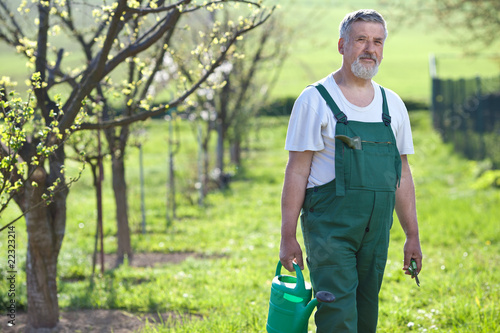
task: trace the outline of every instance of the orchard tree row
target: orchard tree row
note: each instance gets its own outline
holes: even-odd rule
[[[215,129],[218,137],[220,157],[223,152],[228,141],[236,153],[241,142],[245,123],[252,115],[257,105],[255,88],[273,84],[273,74],[257,85],[260,70],[279,67],[285,55],[280,39],[280,29],[273,18],[275,7],[266,6],[265,1],[235,0],[195,1],[135,0],[100,1],[84,0],[77,2],[63,0],[21,1],[16,7],[12,1],[0,0],[0,40],[25,57],[30,76],[28,94],[6,78],[2,79],[0,109],[1,124],[0,213],[12,202],[18,205],[26,222],[28,241],[26,264],[28,321],[29,330],[33,332],[58,326],[59,310],[57,295],[57,260],[65,234],[69,185],[79,177],[66,178],[64,173],[70,146],[81,153],[81,159],[91,162],[94,172],[105,152],[111,156],[112,180],[115,199],[118,236],[118,265],[126,255],[132,258],[128,220],[124,157],[128,147],[132,125],[155,116],[169,115],[170,119],[181,113],[206,120],[201,140],[206,153],[210,133]],[[224,175],[223,159],[219,157],[219,174]],[[106,145],[100,145],[98,132],[104,134]],[[10,224],[0,226],[4,231]],[[233,158],[238,161],[238,152]]]

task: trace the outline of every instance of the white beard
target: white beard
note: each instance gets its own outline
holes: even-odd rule
[[[379,66],[379,62],[378,61],[375,57],[371,57],[366,55],[361,55],[363,56],[358,57],[355,62],[351,65],[351,70],[354,75],[359,78],[368,80],[372,78],[377,74]],[[375,60],[375,64],[373,67],[365,66],[360,62],[360,58],[362,58],[363,57],[367,58],[369,57],[374,60]]]

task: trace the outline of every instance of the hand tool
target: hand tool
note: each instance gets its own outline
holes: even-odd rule
[[[418,274],[416,261],[412,258],[410,262],[410,265],[408,269],[411,274],[411,276],[415,278],[417,286],[420,286],[420,283],[418,278]]]

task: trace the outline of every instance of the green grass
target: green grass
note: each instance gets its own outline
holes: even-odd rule
[[[138,149],[128,150],[127,171],[129,189],[132,241],[135,252],[194,252],[198,254],[180,263],[147,268],[127,267],[107,271],[90,283],[91,257],[95,227],[95,201],[88,168],[81,181],[73,186],[68,202],[67,230],[59,261],[59,300],[62,310],[90,308],[123,309],[138,314],[176,312],[184,319],[182,325],[170,318],[161,325],[148,324],[146,332],[263,332],[268,310],[270,284],[278,260],[280,215],[280,194],[287,155],[283,148],[287,118],[257,118],[256,129],[247,142],[243,166],[239,169],[228,190],[210,193],[204,207],[188,205],[188,196],[196,202],[196,193],[186,179],[181,179],[178,218],[168,229],[165,221],[166,172],[167,168],[166,123],[158,120],[145,123],[148,133],[144,147],[146,180],[146,207],[147,233],[142,235],[139,200]],[[420,288],[401,271],[404,236],[396,221],[393,227],[385,278],[380,297],[379,332],[433,331],[440,332],[499,332],[498,313],[500,242],[498,228],[500,190],[492,188],[477,188],[487,164],[468,161],[453,153],[452,147],[443,143],[431,128],[429,114],[423,111],[411,113],[417,155],[410,158],[417,189],[418,212],[424,260]],[[196,166],[196,146],[190,125],[183,123],[181,129],[182,150],[177,157],[179,174],[188,177]],[[106,167],[105,204],[105,251],[112,254],[116,248],[114,206],[111,198],[110,173]],[[16,223],[19,268],[24,265],[26,241],[23,220]],[[25,276],[20,268],[18,276],[18,306],[26,304]],[[6,247],[6,238],[0,238],[2,252]],[[311,319],[309,329],[315,329]]]

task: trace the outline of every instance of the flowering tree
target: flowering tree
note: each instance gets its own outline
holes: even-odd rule
[[[22,194],[29,185],[35,189],[39,185],[35,179],[39,171],[39,166],[44,164],[45,160],[53,153],[57,146],[44,146],[43,142],[47,141],[48,137],[54,135],[60,138],[61,136],[57,127],[57,121],[53,121],[41,129],[35,116],[36,100],[33,96],[33,90],[29,88],[27,100],[23,100],[15,90],[8,92],[9,88],[13,88],[16,84],[11,82],[6,76],[0,79],[0,187],[0,217],[12,200],[16,201],[20,207],[24,208],[21,215],[4,225],[0,227],[0,231],[11,228],[13,224],[31,210],[37,209],[40,205],[50,203],[57,185],[61,182],[61,178],[55,179],[52,184],[47,184],[46,190],[42,195],[42,200],[38,205],[28,206],[23,200]],[[37,141],[36,153],[28,153],[26,149],[27,139]],[[38,74],[34,74],[32,78],[35,87],[39,87]],[[69,179],[68,185],[76,181],[78,177]],[[32,184],[27,184],[28,180],[33,180]],[[80,116],[75,125],[82,120]]]
[[[201,165],[198,186],[200,186],[200,204],[208,190],[209,173],[218,186],[223,188],[227,185],[229,178],[225,171],[225,156],[229,147],[232,162],[236,165],[240,165],[241,142],[249,132],[251,121],[261,106],[265,104],[270,92],[276,81],[288,53],[286,41],[290,35],[290,31],[281,26],[275,17],[266,22],[263,29],[247,35],[238,43],[238,47],[230,49],[224,61],[207,79],[207,84],[190,97],[189,119],[199,127],[195,132],[198,137],[201,150]],[[190,82],[196,80],[189,73],[193,72],[193,67],[202,62],[208,54],[204,53],[193,54],[194,61],[184,61],[190,56],[185,52],[177,52],[167,60],[177,70],[184,74]],[[221,28],[233,24],[227,12],[218,12],[221,18],[218,22],[216,14],[201,18],[197,22],[204,22],[198,30],[207,35],[213,35],[213,31],[202,27],[215,20]],[[215,169],[210,173],[208,147],[214,131],[217,139],[217,149],[215,159]]]
[[[200,3],[193,0],[166,1],[162,0],[118,0],[113,2],[104,0],[97,6],[95,1],[83,0],[77,3],[61,0],[22,1],[17,10],[9,7],[13,4],[6,0],[0,0],[0,40],[10,45],[26,57],[28,68],[38,75],[33,91],[35,99],[34,117],[39,120],[35,125],[44,135],[35,135],[22,141],[23,168],[27,170],[25,181],[17,183],[16,201],[25,215],[28,237],[28,246],[26,264],[28,304],[28,326],[33,330],[57,327],[59,314],[57,295],[57,260],[65,233],[66,216],[67,182],[64,175],[66,157],[64,141],[74,130],[105,129],[111,152],[117,162],[115,171],[121,169],[129,125],[166,112],[183,104],[187,97],[203,85],[211,74],[223,61],[228,51],[243,34],[257,27],[267,20],[273,11],[262,5],[261,1],[235,0],[217,0]],[[176,39],[176,32],[182,29],[190,29],[192,22],[189,18],[192,13],[203,10],[213,12],[230,5],[237,6],[233,11],[236,15],[232,25],[225,30],[217,30],[217,38],[208,36],[197,45],[193,52],[212,50],[191,75],[195,79],[189,82],[181,73],[172,84],[162,89],[169,91],[162,103],[161,97],[154,98],[150,93],[155,74],[162,66],[162,52],[175,54],[175,49],[170,46]],[[127,233],[128,221],[119,222],[119,235]],[[90,113],[84,124],[78,121],[84,111]],[[64,66],[63,62],[78,58],[74,66]],[[41,150],[47,155],[42,161],[37,157]],[[120,250],[125,254],[129,245],[125,244]],[[52,194],[50,204],[46,204],[48,193]],[[19,126],[26,127],[32,124],[20,122]],[[58,37],[63,30],[68,38]],[[36,24],[25,24],[28,19]]]

